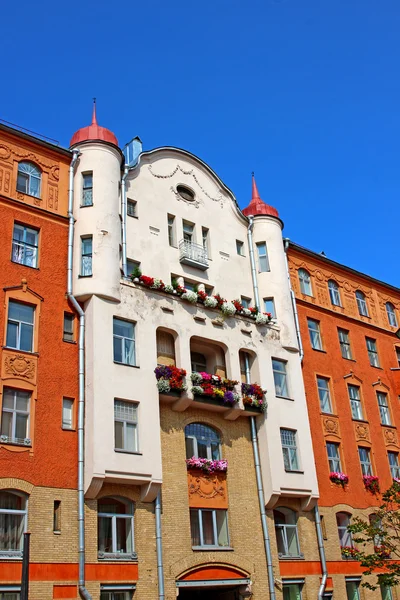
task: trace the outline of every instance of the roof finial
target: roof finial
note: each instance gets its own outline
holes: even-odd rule
[[[94,96],[93,101],[93,108],[92,121],[92,125],[97,125],[96,110],[96,99]]]
[[[252,172],[252,200],[260,198],[256,183],[255,179],[254,172]]]

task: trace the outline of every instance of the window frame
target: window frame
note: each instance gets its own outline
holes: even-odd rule
[[[190,524],[192,524],[192,515],[197,514],[197,523],[199,534],[199,545],[195,545],[193,542],[193,532],[191,526],[191,531],[192,549],[225,550],[230,548],[230,540],[228,518],[228,509],[200,508],[193,508],[188,509],[190,510]],[[213,537],[215,544],[204,544],[203,519],[203,512],[212,513]],[[227,545],[218,545],[218,532],[217,513],[224,514],[224,525],[226,529],[226,533],[228,542]]]
[[[390,302],[386,302],[385,307],[389,326],[394,327],[398,327],[398,323],[397,319],[395,306]]]
[[[286,472],[300,472],[300,464],[297,445],[297,430],[294,430],[286,428],[280,428],[281,445],[284,463],[284,468]],[[293,435],[293,443],[284,442],[282,435],[284,433],[289,433]]]
[[[138,218],[137,211],[137,201],[133,199],[128,198],[127,201],[127,216],[134,218]],[[131,211],[130,212],[130,207],[133,207],[133,210]]]
[[[298,268],[298,276],[300,287],[301,294],[311,297],[313,297],[313,292],[311,279],[311,275],[308,270],[304,268],[300,268],[299,270]]]
[[[365,421],[363,406],[361,396],[361,387],[353,384],[348,384],[348,395],[351,409],[352,419],[358,421]],[[351,392],[354,390],[357,390],[357,393],[353,396]],[[357,412],[358,416],[354,416]]]
[[[276,319],[276,309],[275,304],[274,297],[265,297],[267,298],[263,298],[264,306],[264,310],[265,312],[270,313],[272,318]],[[268,308],[267,304],[270,303],[270,308],[272,308],[272,310]]]
[[[81,207],[93,206],[93,171],[82,172],[82,190],[81,203]],[[85,179],[85,178],[91,177],[91,185],[86,185]],[[87,196],[89,198],[89,202],[85,201]],[[91,192],[90,194],[86,194],[86,192]]]
[[[274,380],[275,396],[282,398],[290,399],[289,392],[288,378],[287,369],[287,361],[280,359],[272,357],[272,367]],[[278,376],[284,378],[284,385],[280,385],[277,380]],[[278,363],[284,367],[282,371],[275,368],[275,364],[273,363]],[[286,392],[286,394],[278,393],[279,388],[282,392]]]
[[[13,298],[10,298],[8,303],[7,310],[6,340],[6,347],[18,350],[25,352],[33,353],[35,346],[35,318],[36,306]],[[20,305],[26,307],[32,308],[32,322],[24,321],[10,318],[10,305]],[[31,328],[31,340],[30,349],[21,348],[21,334],[23,326]],[[16,346],[12,346],[8,344],[9,331],[9,327],[10,323],[17,326],[16,342]]]
[[[139,427],[138,429],[139,420],[138,415],[139,403],[137,402],[119,398],[114,398],[114,450],[117,452],[135,454],[139,454]],[[116,415],[116,403],[120,402],[126,405],[131,405],[134,409],[134,418],[130,419],[121,417]],[[123,447],[121,448],[117,447],[116,438],[116,429],[115,425],[117,422],[123,424],[122,429],[122,433]],[[134,449],[129,449],[126,445],[128,424],[133,425],[133,429],[134,433],[133,437],[134,443],[133,442]]]
[[[185,425],[185,436],[186,458],[189,459],[193,457],[198,458],[206,458],[210,460],[221,460],[222,456],[221,434],[213,427],[207,423],[195,422]],[[199,456],[199,440],[202,446],[206,448],[206,457]],[[189,457],[190,452],[188,452],[188,439],[193,446],[193,453]],[[194,431],[197,425],[199,429],[199,432]],[[201,435],[203,428],[206,435]],[[213,449],[213,443],[216,447],[214,453]],[[209,434],[207,435],[207,429],[209,430]],[[218,439],[212,439],[213,436]]]
[[[318,351],[324,351],[323,346],[320,326],[320,322],[314,319],[307,317],[307,324],[309,335],[311,346],[312,349]]]
[[[135,532],[134,528],[135,506],[134,502],[128,499],[120,497],[107,496],[99,499],[100,501],[107,500],[125,504],[127,510],[130,509],[130,512],[122,513],[112,513],[102,512],[98,508],[97,515],[98,537],[98,558],[102,558],[114,560],[121,558],[126,560],[129,556],[132,560],[137,558],[135,550]],[[126,521],[130,521],[131,549],[128,551],[128,535],[125,540],[125,544],[127,548],[127,552],[122,552],[118,551],[117,546],[118,537],[117,532],[117,519]],[[111,519],[111,538],[112,552],[107,552],[100,549],[101,538],[100,535],[100,518],[107,519]]]
[[[66,311],[64,311],[63,320],[63,341],[66,342],[73,343],[75,340],[75,315]],[[71,325],[71,331],[67,331],[66,327],[66,323],[70,323]],[[66,336],[71,336],[70,339]]]
[[[303,558],[304,556],[300,548],[300,544],[298,532],[298,515],[295,511],[286,507],[277,506],[273,511],[275,533],[279,559],[286,558],[286,559]],[[285,519],[290,516],[283,511],[290,511],[293,516],[294,524],[288,523],[276,523],[276,511],[283,515]],[[297,550],[295,554],[290,553],[288,540],[290,537],[287,533],[294,530],[294,538],[296,542]],[[279,552],[279,537],[283,546],[284,552]]]
[[[27,530],[28,508],[28,496],[22,492],[14,489],[0,489],[0,496],[4,493],[21,498],[24,504],[24,508],[20,509],[0,508],[0,515],[18,516],[22,517],[20,526],[19,527],[21,530],[17,548],[7,549],[0,547],[0,557],[11,557],[18,558],[22,557],[23,545],[23,535]]]
[[[75,399],[70,397],[62,397],[62,421],[61,426],[63,430],[71,431],[75,430]],[[69,410],[71,414],[71,418],[70,422],[66,420],[64,416],[66,408],[66,403],[70,403],[70,407],[66,410]]]
[[[196,239],[195,234],[195,224],[185,219],[182,219],[182,232],[183,234],[182,239],[186,242],[187,242],[191,244],[195,243]]]
[[[136,585],[128,585],[130,584],[125,585],[100,585],[100,600],[116,600],[115,594],[121,595],[123,592],[124,596],[123,600],[132,600],[134,592],[136,588]]]
[[[342,473],[342,465],[340,447],[340,443],[328,441],[326,443],[326,448],[329,468],[331,473],[336,472]],[[334,449],[335,451],[335,456],[329,454],[329,448]]]
[[[377,390],[376,394],[380,416],[380,421],[382,425],[392,426],[392,421],[390,408],[389,403],[389,398],[387,393]],[[382,398],[386,404],[381,402]]]
[[[365,476],[374,475],[374,472],[371,457],[371,453],[370,448],[363,446],[358,446],[359,459],[362,475]],[[362,459],[362,452],[365,452],[366,459]]]
[[[41,198],[42,178],[42,170],[34,162],[30,161],[20,161],[18,164],[17,174],[16,191],[36,198]],[[34,193],[34,188],[31,187],[32,179],[38,180],[38,193]],[[21,189],[19,186],[19,178],[22,177],[26,183],[25,189]],[[24,171],[20,170],[21,165],[26,165],[31,167],[31,173],[28,170]],[[32,172],[36,170],[36,174]]]
[[[258,272],[261,273],[266,272],[270,272],[270,266],[268,254],[268,250],[266,241],[262,241],[264,242],[258,242],[256,243],[258,262]],[[260,250],[264,249],[265,247],[265,252],[260,252]]]
[[[39,241],[40,229],[15,221],[14,223],[13,230],[11,254],[11,262],[32,268],[38,269],[39,251]],[[34,258],[31,265],[26,259],[27,249],[33,251]],[[32,244],[26,241],[27,233],[34,234],[36,243]],[[15,256],[15,247],[17,246],[22,255],[22,260],[18,260]],[[22,230],[22,241],[15,238],[16,229]]]
[[[329,280],[328,281],[328,289],[331,303],[333,306],[342,307],[342,303],[341,299],[340,290],[338,283],[335,280],[331,279]]]
[[[113,359],[114,363],[123,365],[137,367],[136,344],[136,322],[125,319],[119,317],[113,316]],[[114,330],[114,326],[116,321],[126,324],[132,325],[133,337],[131,338],[117,334],[116,334]],[[115,353],[115,339],[121,340],[121,353],[122,361],[116,360]],[[127,362],[126,358],[129,354],[129,351],[127,354],[125,340],[132,342],[133,349],[132,354],[132,362]]]
[[[331,393],[331,389],[330,378],[319,375],[316,375],[317,390],[319,399],[321,412],[328,414],[333,414],[333,406]],[[328,401],[328,406],[329,410],[326,410],[323,405],[324,401],[321,397],[322,392],[326,392]],[[320,381],[326,382],[326,388],[320,387]]]
[[[377,340],[373,338],[367,336],[365,337],[367,350],[370,366],[377,367],[375,368],[380,368],[379,353],[378,355],[377,344]]]
[[[348,528],[351,523],[351,519],[352,515],[344,511],[340,511],[336,513],[336,523],[340,545],[342,547],[350,547],[354,548],[354,543],[352,533],[348,531]],[[339,525],[339,520],[338,518],[340,514],[340,516],[344,515],[346,518],[346,524],[342,525]],[[346,541],[348,543],[342,543]]]
[[[237,255],[244,257],[245,256],[244,251],[244,242],[240,240],[236,240],[236,251]]]
[[[81,257],[80,264],[80,277],[91,277],[93,274],[93,235],[85,235],[81,237],[81,254],[80,259]],[[85,250],[85,243],[90,241],[90,252]],[[90,265],[89,270],[87,265],[85,265],[85,259],[90,259]]]
[[[361,600],[360,597],[360,590],[361,578],[359,578],[345,577],[345,581],[346,591],[347,600],[355,600],[354,594],[352,594],[352,597],[349,597],[347,586],[347,584],[354,584],[356,587],[357,596],[356,600]]]
[[[389,466],[392,478],[400,478],[400,472],[399,453],[397,452],[391,451],[387,451],[388,459]],[[392,455],[395,459],[396,460],[392,463],[390,459]]]
[[[351,345],[350,338],[350,334],[349,330],[341,329],[343,328],[338,328],[338,336],[341,353],[342,358],[349,360],[354,360],[353,358]]]
[[[10,443],[14,445],[27,446],[31,446],[30,431],[32,391],[8,386],[4,386],[2,392],[2,402],[0,436],[8,439],[3,443]],[[18,424],[18,417],[22,417],[21,416],[25,418],[25,430],[26,434],[24,438],[20,438],[16,436],[16,432]],[[11,436],[7,433],[3,432],[3,428],[5,417],[5,413],[9,415],[11,414]],[[19,393],[24,395],[27,402],[27,410],[22,410],[17,408],[18,398]],[[13,408],[5,407],[5,396],[7,392],[12,392],[13,398]]]
[[[176,218],[173,214],[167,213],[167,226],[169,247],[177,247],[176,238]]]
[[[357,290],[355,293],[356,300],[358,311],[360,316],[369,317],[369,314],[367,300],[366,296],[361,290]]]

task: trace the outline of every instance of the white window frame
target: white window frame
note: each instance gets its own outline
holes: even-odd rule
[[[378,405],[380,413],[381,424],[390,426],[392,425],[391,421],[391,417],[389,405],[388,394],[384,392],[378,391],[376,393]]]
[[[272,318],[276,318],[276,311],[274,299],[273,297],[268,297],[263,299],[264,303],[264,311],[268,313],[270,313]]]
[[[347,528],[351,523],[351,515],[345,512],[337,512],[336,515],[336,521],[339,539],[340,545],[342,547],[354,547],[354,544],[351,532],[349,532]],[[339,520],[338,518],[340,514],[346,517],[346,521],[345,524],[339,525]]]
[[[230,541],[228,521],[228,511],[225,509],[214,509],[194,508],[190,508],[190,513],[192,514],[196,513],[199,531],[200,545],[196,546],[194,545],[192,540],[192,548],[205,548],[209,549],[224,548],[230,548]],[[214,540],[214,544],[204,544],[203,525],[202,513],[207,512],[212,513],[213,535]],[[218,544],[218,533],[217,516],[217,512],[224,513],[225,517],[225,523],[228,541],[227,546],[221,545]]]
[[[22,522],[21,533],[20,537],[18,541],[18,547],[9,549],[0,546],[0,557],[14,557],[18,558],[22,557],[23,543],[23,535],[27,530],[28,501],[27,496],[14,490],[4,489],[0,490],[0,494],[5,493],[19,497],[24,501],[25,505],[25,509],[20,509],[0,508],[0,515],[9,515],[9,517],[22,516]],[[0,535],[0,540],[2,540],[3,535]]]
[[[38,264],[38,254],[39,234],[39,230],[35,228],[19,223],[14,223],[13,231],[12,250],[11,260],[16,263],[33,268],[37,268]],[[26,239],[28,233],[34,235],[34,243],[29,243]],[[17,230],[22,232],[22,239],[16,239],[15,235]]]
[[[398,452],[388,451],[388,460],[391,473],[392,477],[395,478],[400,478],[400,471],[399,456]],[[390,459],[393,457],[393,460]]]
[[[236,249],[237,255],[244,257],[245,256],[244,251],[244,242],[239,240],[236,240]]]
[[[106,557],[110,555],[117,558],[119,556],[124,557],[135,554],[134,518],[135,510],[133,502],[124,498],[117,498],[109,497],[110,501],[116,500],[119,502],[123,502],[130,511],[125,513],[114,513],[98,512],[98,519],[103,518],[111,519],[111,540],[112,548],[111,552],[106,552],[99,549],[100,543],[100,535],[98,541],[98,553],[101,558],[102,554]],[[119,552],[117,548],[117,519],[130,520],[131,541],[130,539],[131,549],[128,550],[129,543],[126,539],[125,542],[127,548],[127,552]]]
[[[0,588],[0,600],[20,600],[21,587],[20,586],[4,585],[6,586],[1,585]]]
[[[340,307],[342,306],[339,286],[336,281],[335,281],[331,279],[328,282],[328,286],[329,294],[332,306],[336,306]]]
[[[300,286],[300,290],[302,294],[312,297],[313,295],[311,279],[311,275],[310,274],[306,269],[302,268],[301,267],[298,271],[298,275]]]
[[[275,358],[272,358],[272,365],[274,381],[275,393],[276,397],[289,398],[289,391],[287,369],[287,362],[283,360]],[[279,364],[283,368],[277,368]]]
[[[270,271],[270,267],[268,255],[268,251],[266,242],[258,242],[256,244],[258,257],[259,273],[265,272],[269,272]]]
[[[347,600],[355,600],[354,593],[350,598],[347,592],[347,584],[350,583],[348,584],[354,583],[356,587],[357,596],[356,600],[360,600],[360,586],[361,580],[362,579],[358,578],[345,577],[346,592]]]
[[[121,600],[121,594],[124,594],[123,600],[132,600],[136,585],[123,585],[100,585],[100,600],[117,600],[115,599]]]
[[[364,420],[363,408],[361,398],[361,392],[360,387],[352,384],[348,384],[348,393],[350,402],[352,417],[353,420]]]
[[[93,275],[93,235],[86,235],[81,237],[81,266],[80,277],[88,277]],[[90,252],[88,248],[86,248],[86,244],[90,241]]]
[[[362,316],[369,317],[368,307],[366,297],[364,293],[360,290],[357,290],[355,294],[359,315]]]
[[[221,452],[221,439],[219,433],[214,428],[207,424],[194,422],[187,425],[185,429],[186,458],[190,458],[194,457],[199,458],[206,458],[212,460],[220,460],[222,455]],[[206,446],[206,457],[199,457],[198,442],[200,440],[203,446]],[[189,444],[192,444],[193,453],[189,453]],[[214,446],[214,452],[213,449],[213,444]]]
[[[117,317],[113,317],[113,358],[115,363],[125,365],[132,366],[136,366],[136,343],[135,339],[136,335],[136,323],[134,322],[123,319]],[[131,325],[133,333],[133,337],[129,337],[120,335],[114,332],[114,328],[115,322],[119,322]],[[114,347],[116,340],[120,340],[122,361],[117,361],[115,355]],[[129,349],[127,352],[127,344],[129,348],[131,342],[133,347],[131,355],[131,362],[129,362],[129,356],[130,354]]]
[[[283,591],[283,600],[293,600],[293,596],[292,594],[293,588],[296,595],[296,600],[302,600],[303,596],[302,590],[304,585],[304,581],[283,581],[282,589]]]
[[[137,201],[132,199],[127,199],[127,216],[135,218],[138,218],[137,213]]]
[[[380,367],[378,351],[377,350],[377,345],[376,340],[372,338],[366,337],[366,343],[367,349],[370,365],[376,367]]]
[[[18,164],[17,181],[17,191],[34,197],[41,198],[41,192],[42,174],[40,169],[33,163],[29,161],[22,161]],[[36,191],[33,186],[32,188],[32,183],[35,179],[38,183]],[[26,185],[20,187],[20,178],[21,176]]]
[[[398,325],[395,308],[393,304],[391,302],[387,302],[385,305],[388,321],[389,325],[393,327],[398,327]]]
[[[373,469],[371,459],[371,454],[370,449],[362,446],[358,446],[358,451],[362,475],[373,475]]]
[[[310,339],[311,346],[313,350],[317,350],[322,351],[323,349],[322,340],[319,321],[315,320],[316,319],[307,318],[307,323]]]
[[[75,425],[74,420],[74,399],[69,397],[63,397],[62,402],[62,429],[67,430],[73,430]]]
[[[115,442],[113,448],[117,451],[129,453],[136,453],[139,451],[138,432],[138,403],[118,398],[114,398],[114,427],[116,422],[123,423],[122,431],[123,447],[121,448],[117,447],[116,442],[116,434],[114,438]],[[128,415],[124,416],[117,414],[118,402],[122,409],[122,405],[127,405],[135,410],[131,419]],[[133,449],[129,448],[127,443],[128,437],[128,425],[132,426],[133,436]]]
[[[297,431],[284,428],[280,428],[281,441],[285,471],[290,472],[299,471],[299,460],[297,448]],[[289,436],[286,434],[291,434],[292,438],[289,441]],[[285,435],[286,439],[283,439]]]
[[[210,254],[209,233],[209,229],[205,227],[202,227],[202,243],[205,254],[206,259],[209,258]]]
[[[322,376],[317,375],[316,380],[317,378],[317,387],[320,404],[321,412],[325,413],[332,414],[333,410],[332,409],[332,404],[330,388],[330,379]],[[321,385],[322,382],[327,385]]]
[[[328,461],[330,472],[342,472],[341,460],[340,453],[340,444],[333,442],[326,442],[326,446]]]
[[[29,436],[30,428],[31,393],[27,390],[23,390],[10,387],[3,387],[3,397],[0,435],[7,437],[7,442],[20,445],[30,445],[31,441]],[[19,438],[16,436],[17,418],[19,416],[26,418],[26,426],[25,430],[26,434],[24,438]],[[18,397],[20,393],[28,397],[27,405],[29,410],[16,409]],[[9,415],[11,414],[11,436],[3,428],[5,412]],[[9,408],[5,407],[4,400],[5,395],[8,391],[12,392],[13,398],[13,407]]]
[[[183,239],[185,241],[191,243],[195,243],[195,225],[192,223],[183,219],[182,221]]]
[[[174,247],[176,247],[176,232],[175,227],[176,219],[174,215],[168,214],[167,215],[168,237],[169,246]]]
[[[303,554],[300,549],[300,545],[298,531],[297,522],[298,518],[296,512],[291,509],[287,509],[286,507],[277,507],[274,511],[274,524],[278,550],[279,558],[302,558]],[[289,511],[293,514],[295,522],[294,524],[288,523],[276,523],[275,516],[275,510],[284,515],[285,519],[289,516],[285,513]],[[294,531],[296,540],[297,550],[295,554],[290,553],[288,539],[288,533]],[[281,539],[284,548],[284,552],[279,552],[279,538]]]
[[[352,360],[352,353],[350,341],[349,331],[344,329],[338,328],[338,335],[342,358],[344,358],[348,360]]]
[[[8,305],[8,313],[6,339],[7,337],[6,347],[13,348],[27,352],[33,352],[34,344],[34,331],[35,311],[35,307],[31,305],[23,303],[13,299],[10,299]],[[32,322],[20,320],[10,317],[10,305],[18,305],[27,306],[32,309]],[[21,348],[21,333],[23,327],[31,329],[31,345],[30,349]],[[16,346],[10,346],[8,343],[8,333],[10,324],[16,325],[17,329],[16,342]]]
[[[248,308],[251,306],[252,300],[251,298],[243,296],[241,296],[240,299],[240,301],[242,305],[244,308]]]
[[[65,312],[64,311],[63,324],[63,341],[73,342],[74,340],[75,315],[71,313]],[[71,331],[68,331],[66,324],[71,325]]]
[[[81,205],[82,207],[93,206],[93,171],[90,171],[82,173],[82,200]],[[90,177],[90,181],[88,181],[89,179]]]

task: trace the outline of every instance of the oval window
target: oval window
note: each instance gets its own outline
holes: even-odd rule
[[[181,185],[177,185],[177,191],[182,198],[188,201],[192,201],[195,199],[195,195],[193,191],[189,188],[185,186]]]

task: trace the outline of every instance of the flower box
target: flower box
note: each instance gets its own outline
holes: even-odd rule
[[[248,412],[256,412],[260,414],[263,414],[264,410],[262,407],[251,404],[246,404],[245,402],[244,406],[244,410]]]
[[[160,394],[179,396],[188,388],[184,382],[184,378],[187,372],[174,366],[160,365],[154,370],[157,381],[157,387]]]
[[[375,495],[379,493],[380,491],[379,479],[377,476],[369,475],[364,475],[363,478],[364,485],[366,490]]]
[[[215,460],[203,458],[192,457],[192,458],[186,460],[187,470],[195,469],[200,470],[207,473],[222,472],[226,472],[228,468],[228,464],[227,460]]]
[[[357,560],[359,555],[359,553],[358,549],[352,546],[342,546],[341,549],[342,558],[344,559]]]
[[[194,385],[192,387],[192,392],[196,399],[202,401],[212,400],[213,401],[220,405],[229,406],[234,406],[239,400],[239,395],[233,391],[238,383],[237,381],[233,380],[224,379],[219,376],[209,374],[205,372],[196,373],[191,373],[191,380]]]
[[[389,559],[390,557],[390,549],[387,547],[383,545],[375,545],[374,547],[374,551],[380,558],[385,559]]]
[[[348,484],[349,480],[349,478],[347,474],[339,472],[331,472],[329,476],[331,482],[337,485],[339,485],[343,487]]]
[[[266,392],[257,384],[242,383],[241,386],[242,397],[243,403],[245,407],[251,407],[251,409],[255,409],[261,412],[265,411],[267,408],[267,404],[265,396]]]

